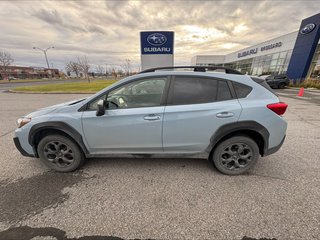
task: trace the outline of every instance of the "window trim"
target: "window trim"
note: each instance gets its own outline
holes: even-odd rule
[[[226,80],[218,80],[217,88],[217,92],[216,94],[217,98],[216,102],[218,102],[232,100],[235,98],[230,87],[230,85],[233,85],[228,83],[230,82]],[[220,89],[220,82],[226,82],[227,86],[228,90],[229,88],[229,92],[231,96],[231,97],[230,99],[220,100],[218,100],[218,92]]]
[[[107,110],[111,110],[130,109],[142,108],[155,107],[166,106],[168,95],[168,90],[170,85],[171,77],[172,76],[164,75],[158,75],[154,76],[150,76],[142,77],[134,79],[124,82],[109,89],[100,94],[85,104],[78,110],[79,112],[90,111],[95,111],[97,110],[89,109],[89,105],[93,102],[100,98],[101,96],[106,95],[106,98],[110,92],[114,90],[127,84],[129,84],[134,82],[139,81],[146,79],[148,79],[152,80],[152,78],[163,78],[165,79],[165,83],[163,95],[161,99],[160,105],[150,106],[146,106],[130,108],[123,108],[105,109]]]
[[[230,90],[232,97],[232,99],[237,99],[237,96],[235,90],[233,86],[233,83],[232,82],[234,81],[226,80]]]
[[[170,82],[170,86],[167,99],[167,103],[166,106],[174,106],[189,105],[214,103],[219,102],[232,100],[237,99],[235,92],[232,85],[231,81],[223,78],[214,77],[204,76],[194,75],[196,76],[188,75],[172,75],[171,81]],[[174,85],[176,77],[193,78],[200,78],[205,79],[216,80],[217,82],[216,96],[216,100],[211,102],[198,103],[178,104],[173,104]],[[222,81],[227,82],[231,96],[231,99],[227,100],[219,100],[217,99],[219,87],[219,81]]]

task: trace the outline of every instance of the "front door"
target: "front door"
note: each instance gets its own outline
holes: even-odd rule
[[[90,153],[95,154],[124,153],[159,153],[163,152],[162,143],[162,124],[164,112],[165,91],[167,82],[167,77],[153,77],[134,81],[121,86],[114,89],[90,103],[88,111],[84,111],[82,118],[83,129],[86,142],[90,149]],[[107,100],[106,111],[103,116],[96,116],[97,103],[100,99]]]

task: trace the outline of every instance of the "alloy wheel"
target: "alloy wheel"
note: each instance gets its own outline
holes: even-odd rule
[[[68,166],[73,163],[75,159],[74,157],[74,153],[71,147],[65,143],[64,143],[60,141],[49,141],[44,147],[44,155],[47,160],[51,163],[58,166],[59,167],[64,167]]]
[[[253,149],[246,144],[242,143],[234,143],[229,145],[221,152],[220,159],[223,167],[229,170],[235,170],[243,168],[249,165],[251,161],[253,156]]]

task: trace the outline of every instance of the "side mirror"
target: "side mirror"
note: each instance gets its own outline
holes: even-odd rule
[[[101,99],[100,99],[97,104],[97,107],[96,116],[101,116],[105,114],[105,101]]]

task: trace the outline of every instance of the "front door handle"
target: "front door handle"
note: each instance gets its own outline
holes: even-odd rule
[[[221,113],[217,113],[216,116],[219,118],[227,118],[235,116],[234,115],[234,113],[230,112],[219,112]]]
[[[151,121],[160,120],[160,116],[158,115],[152,114],[148,114],[150,115],[145,116],[144,119],[145,120]]]

